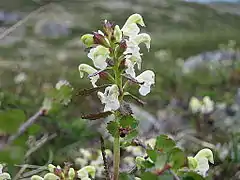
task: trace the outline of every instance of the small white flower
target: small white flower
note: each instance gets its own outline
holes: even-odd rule
[[[203,102],[202,108],[201,106],[201,111],[204,115],[205,114],[212,112],[214,109],[214,102],[209,98],[211,97],[205,96],[203,99],[202,104]]]
[[[89,53],[88,52],[88,56],[91,60],[92,59],[94,66],[99,69],[104,70],[107,66],[108,65],[106,61],[109,56],[110,52],[109,49],[104,47],[100,45],[99,45],[96,47],[91,49]]]
[[[154,149],[156,142],[156,138],[152,138],[145,141],[145,143],[151,147],[153,149]]]
[[[127,74],[134,78],[135,78],[136,75],[134,67],[135,64],[130,60],[128,59],[125,60],[125,66],[128,68],[125,70],[126,74]]]
[[[90,177],[88,175],[88,171],[85,169],[83,168],[79,170],[78,169],[77,174],[78,178],[83,179],[81,178],[85,178],[88,177],[86,178]]]
[[[96,69],[86,64],[80,64],[79,66],[80,78],[83,78],[84,74],[84,72],[88,74],[88,75],[96,73],[97,71]],[[92,82],[93,87],[97,87],[96,83],[100,77],[97,73],[95,76],[91,76],[90,78],[91,84]]]
[[[76,166],[77,165],[80,165],[81,167],[87,165],[88,161],[85,159],[78,157],[80,158],[76,158],[75,161]]]
[[[140,87],[139,92],[142,96],[146,96],[149,92],[150,93],[151,84],[152,86],[155,82],[155,76],[154,72],[150,70],[146,70],[136,77],[136,80],[140,83]]]
[[[69,86],[70,85],[68,81],[64,80],[59,80],[55,86],[56,89],[59,90],[60,90],[62,86]]]
[[[9,173],[4,172],[0,174],[0,180],[7,180],[11,179],[11,177]]]
[[[138,45],[142,43],[144,43],[146,46],[149,52],[150,47],[151,37],[146,33],[140,33],[142,34],[138,34],[135,38],[134,36],[132,40],[133,41]]]
[[[138,66],[139,71],[141,68],[142,59],[141,58],[142,54],[140,52],[140,48],[138,47],[138,43],[137,45],[134,41],[128,40],[126,41],[127,47],[127,48],[125,52],[124,53],[126,56],[125,55],[126,59],[127,59],[131,61],[133,65],[137,64]]]
[[[128,156],[123,159],[124,163],[125,164],[130,167],[135,165],[135,159],[132,157]]]
[[[18,84],[25,82],[23,81],[26,81],[27,77],[26,73],[22,72],[20,73],[16,76],[15,76],[14,81],[17,85]]]
[[[211,150],[207,148],[200,150],[196,155],[195,157],[188,157],[188,162],[190,166],[189,168],[192,170],[193,170],[198,173],[204,177],[206,177],[207,173],[207,172],[209,169],[209,163],[207,162],[212,162],[210,163],[214,164],[213,154]]]
[[[100,92],[98,92],[98,96],[100,99],[103,105],[104,104],[105,104],[104,111],[104,112],[108,111],[117,110],[120,106],[119,99],[118,101],[119,91],[118,86],[114,84],[115,85],[110,86],[105,89],[104,93]]]
[[[48,167],[49,172],[52,172],[52,174],[55,170],[56,168],[57,167],[52,164],[49,164]]]
[[[125,26],[124,25],[122,29],[121,29],[123,33],[123,35],[131,37],[135,37],[140,31],[140,28],[136,25],[138,24],[132,23],[134,24],[129,24]]]
[[[137,146],[128,146],[127,148],[126,146],[126,151],[131,153],[135,156],[143,156],[144,154],[144,153],[141,147]]]
[[[78,178],[82,179],[83,178],[88,178],[89,176],[90,175],[93,179],[95,176],[96,172],[96,168],[93,166],[86,166],[82,168],[78,171],[77,170],[77,174]]]
[[[195,97],[193,97],[190,99],[189,106],[189,107],[193,114],[194,113],[200,112],[202,105],[200,101]]]
[[[123,34],[126,36],[130,36],[128,37],[135,36],[140,32],[139,26],[138,28],[137,24],[139,24],[141,26],[145,26],[142,16],[139,14],[134,14],[130,16],[127,20],[122,28]]]
[[[88,150],[86,150],[82,148],[79,150],[82,155],[85,159],[91,159],[92,156],[90,151]]]

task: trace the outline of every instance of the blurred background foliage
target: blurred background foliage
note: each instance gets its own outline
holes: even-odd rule
[[[136,12],[143,16],[147,26],[144,30],[151,35],[152,41],[150,53],[144,52],[143,69],[153,69],[156,73],[156,84],[149,96],[141,98],[148,103],[143,107],[133,101],[131,105],[136,115],[140,120],[140,137],[144,138],[166,133],[171,134],[188,154],[193,154],[203,147],[210,147],[215,151],[216,165],[210,168],[213,179],[240,179],[240,154],[239,133],[240,125],[239,120],[240,114],[239,110],[240,96],[239,86],[240,78],[240,53],[238,48],[240,41],[240,3],[231,4],[221,2],[202,4],[177,0],[74,0],[57,0],[50,3],[46,0],[0,0],[0,34],[16,23],[23,20],[30,13],[41,7],[41,11],[33,15],[8,35],[0,39],[0,141],[4,143],[8,137],[16,132],[20,125],[35,113],[41,107],[44,100],[55,87],[55,85],[59,80],[66,79],[75,90],[92,87],[88,80],[80,79],[78,65],[84,62],[89,62],[83,45],[80,41],[80,36],[84,34],[100,28],[103,20],[108,19],[122,26],[128,16]],[[4,151],[0,151],[0,161],[9,163],[9,169],[14,175],[19,169],[16,164],[29,164],[42,165],[53,161],[59,164],[67,161],[73,162],[79,148],[99,148],[100,144],[97,132],[100,131],[104,120],[87,122],[80,117],[86,114],[99,112],[102,108],[94,93],[89,96],[77,96],[73,95],[72,102],[67,105],[61,104],[54,106],[50,113],[38,119],[36,124],[32,125],[26,132]],[[204,117],[191,114],[188,109],[188,101],[193,96],[199,97],[210,96],[217,104],[214,112]],[[132,88],[132,93],[137,95],[137,88]],[[43,146],[37,143],[44,141]],[[63,97],[68,96],[63,92]]]

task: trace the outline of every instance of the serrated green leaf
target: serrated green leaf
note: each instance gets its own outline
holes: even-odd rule
[[[174,141],[166,135],[161,135],[157,137],[156,142],[155,149],[161,152],[168,152],[172,150],[176,145]]]
[[[155,163],[155,167],[158,169],[163,169],[165,166],[168,160],[168,154],[164,153],[158,153],[158,155]]]
[[[169,159],[169,163],[172,167],[173,170],[177,170],[184,165],[185,161],[185,155],[183,151],[179,148],[175,147],[170,153]]]
[[[133,129],[137,128],[138,124],[138,122],[133,116],[129,115],[128,116],[124,116],[119,120],[120,126],[124,128],[131,127]]]
[[[0,130],[1,132],[10,133],[15,133],[22,123],[25,121],[26,117],[23,111],[21,110],[15,109],[11,109],[13,110],[8,110],[0,112]]]
[[[107,125],[107,129],[110,134],[114,137],[119,130],[119,126],[117,122],[113,121],[110,121]]]
[[[183,178],[183,180],[204,180],[204,178],[200,175],[194,172],[189,172],[185,174]]]
[[[146,172],[141,175],[141,180],[157,180],[158,178],[158,176],[149,172]]]
[[[156,150],[148,149],[147,152],[148,155],[152,161],[156,162],[158,154],[158,152]]]
[[[125,141],[129,142],[133,140],[133,139],[137,137],[138,133],[138,131],[136,130],[134,130],[130,132],[124,139]]]

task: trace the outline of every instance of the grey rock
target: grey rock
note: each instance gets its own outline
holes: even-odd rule
[[[201,66],[209,66],[211,69],[211,66],[225,64],[228,60],[228,62],[236,60],[240,60],[240,52],[215,50],[217,51],[207,52],[205,52],[195,56],[190,57],[186,59],[183,65],[183,72],[186,73],[190,72],[195,69]]]

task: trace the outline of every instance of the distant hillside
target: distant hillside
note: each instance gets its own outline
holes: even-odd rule
[[[209,6],[220,12],[227,13],[235,14],[240,15],[240,0],[238,3],[234,3],[218,2],[210,3]]]
[[[149,32],[152,37],[152,47],[151,52],[144,57],[146,59],[145,64],[149,68],[154,67],[158,64],[154,53],[161,49],[171,49],[174,58],[179,57],[187,58],[192,55],[206,51],[216,50],[219,43],[227,43],[229,39],[233,39],[240,43],[240,16],[232,14],[221,13],[213,8],[206,5],[175,0],[100,0],[96,1],[84,0],[70,0],[66,1],[59,1],[43,10],[40,14],[32,18],[8,36],[0,41],[0,63],[0,72],[3,67],[4,79],[8,75],[12,78],[13,74],[21,69],[32,71],[40,78],[45,78],[51,76],[54,81],[60,77],[68,76],[70,72],[78,75],[76,67],[81,62],[88,61],[82,45],[79,41],[80,36],[85,33],[95,30],[101,26],[100,21],[107,19],[112,20],[122,25],[128,16],[133,13],[137,12],[143,15],[147,26],[144,30]],[[39,6],[32,1],[20,0],[15,4],[15,0],[0,0],[0,19],[1,23],[0,33],[20,19],[24,17]],[[8,66],[11,72],[4,71]],[[12,81],[5,81],[9,85]],[[35,84],[35,78],[32,83]]]

